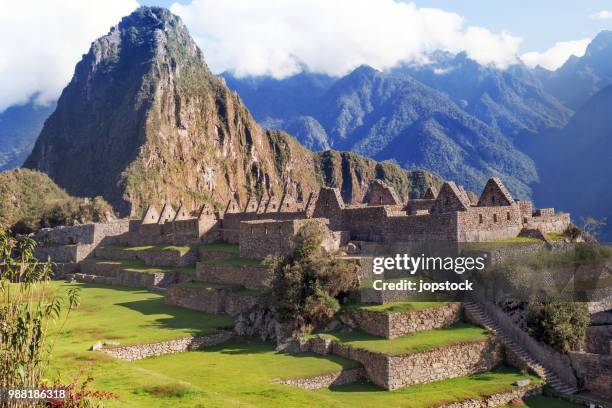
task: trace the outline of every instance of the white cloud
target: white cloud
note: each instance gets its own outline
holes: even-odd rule
[[[37,103],[44,104],[57,99],[61,91],[71,78],[75,65],[88,50],[91,42],[108,32],[110,27],[118,23],[121,17],[128,14],[138,6],[136,0],[19,0],[3,2],[0,17],[0,112],[11,105],[25,103],[35,94]]]
[[[602,10],[600,11],[595,13],[590,16],[591,19],[603,20],[612,19],[612,11],[610,10]]]
[[[200,47],[213,71],[233,70],[239,75],[270,75],[284,77],[300,71],[304,65],[314,71],[337,75],[343,74],[364,63],[379,69],[391,67],[402,61],[424,61],[424,52],[440,49],[453,52],[466,51],[470,57],[484,64],[494,64],[502,69],[515,62],[520,39],[507,33],[493,33],[485,28],[466,25],[465,20],[459,15],[438,9],[418,8],[412,3],[389,0],[257,0],[234,0],[230,1],[208,0],[193,0],[188,5],[173,4],[171,10],[183,18]]]
[[[539,65],[550,70],[554,70],[563,65],[572,54],[578,57],[583,56],[591,39],[585,38],[580,40],[560,42],[555,43],[552,47],[543,52],[529,52],[521,55],[521,59],[527,66],[532,67]]]

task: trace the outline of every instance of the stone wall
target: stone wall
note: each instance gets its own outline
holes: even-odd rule
[[[239,243],[240,235],[240,223],[244,221],[267,220],[285,220],[302,219],[306,218],[305,212],[301,211],[295,212],[272,212],[264,213],[248,212],[226,213],[221,221],[221,239],[226,242],[233,243]]]
[[[81,260],[83,255],[79,253],[79,244],[73,244],[71,245],[56,245],[38,246],[35,248],[34,255],[38,260],[45,261],[50,258],[52,262],[70,263],[68,262],[77,262]]]
[[[196,263],[196,272],[185,277],[186,280],[192,280],[198,282],[204,282],[241,285],[248,289],[257,289],[262,287],[264,281],[268,280],[270,273],[265,267],[247,266],[219,266],[213,265],[203,262]]]
[[[293,238],[305,224],[312,222],[319,223],[324,232],[323,247],[330,252],[337,250],[340,246],[341,237],[338,233],[334,234],[327,227],[328,220],[324,219],[314,219],[286,220],[267,220],[245,221],[240,223],[240,236],[239,240],[240,248],[240,256],[246,258],[264,258],[269,255],[287,255],[293,251]]]
[[[114,243],[119,242],[119,236],[127,232],[129,227],[129,220],[120,220],[120,221],[109,223],[96,223],[71,226],[63,226],[52,228],[44,228],[40,230],[34,235],[34,239],[41,245],[70,245],[79,243],[82,244],[98,244],[104,240],[104,243]]]
[[[468,211],[461,211],[457,213],[458,217],[458,238],[459,242],[482,242],[507,238],[512,238],[518,236],[522,228],[521,211],[519,205],[510,205],[506,206],[476,207],[470,207]]]
[[[143,250],[133,251],[118,247],[108,247],[105,246],[96,248],[95,253],[96,258],[111,259],[137,259],[143,261],[147,266],[176,267],[181,267],[195,264],[197,258],[197,254],[196,250],[191,250],[184,253],[178,250]]]
[[[225,313],[233,316],[250,311],[257,306],[259,299],[258,295],[252,295],[243,293],[229,292],[226,297],[225,302]]]
[[[511,391],[489,395],[480,400],[474,399],[469,399],[453,403],[445,403],[441,405],[434,406],[431,408],[485,408],[510,405],[511,401],[518,399],[520,400],[528,397],[542,394],[542,386],[536,385],[530,385],[526,386],[520,387]]]
[[[533,217],[529,219],[525,227],[531,229],[539,229],[545,233],[563,233],[571,223],[570,215],[565,213],[554,214],[554,209],[541,209],[536,211]],[[548,210],[550,211],[543,211]]]
[[[605,355],[586,353],[571,352],[569,355],[573,366],[580,381],[585,388],[595,394],[612,401],[612,355]]]
[[[302,346],[302,351],[310,351],[321,354],[334,354],[361,363],[366,371],[367,378],[375,384],[386,389],[391,390],[411,385],[436,381],[488,371],[502,362],[502,346],[493,338],[484,341],[453,345],[412,354],[392,356],[348,346],[327,338],[315,337]]]
[[[156,286],[164,287],[176,282],[177,278],[175,272],[157,273],[145,273],[126,270],[122,265],[97,263],[86,260],[81,262],[80,267],[80,273],[75,274],[75,278],[80,281],[133,287],[148,288]]]
[[[202,349],[220,344],[228,340],[232,337],[232,332],[228,331],[221,331],[212,334],[196,336],[191,336],[178,339],[154,343],[106,348],[99,350],[117,359],[128,361],[133,361],[141,359],[175,353]]]
[[[389,357],[389,378],[385,385],[387,389],[395,389],[416,384],[424,383],[474,374],[488,371],[502,362],[502,346],[496,341],[492,339],[484,342],[461,344],[403,356],[395,356]]]
[[[586,339],[586,352],[597,354],[612,354],[612,325],[603,325],[599,326],[591,326],[587,328]]]
[[[311,390],[326,388],[352,383],[357,381],[365,377],[365,370],[361,367],[356,367],[336,372],[315,376],[282,380],[272,381],[276,384],[282,384],[294,386],[304,389]]]
[[[382,312],[354,309],[349,312],[352,318],[358,325],[360,329],[371,334],[387,338],[394,338],[402,335],[419,331],[425,331],[449,326],[461,320],[463,312],[461,303],[449,303],[444,305],[422,309],[403,312]]]
[[[229,289],[219,289],[200,287],[191,287],[171,286],[165,292],[165,303],[200,311],[217,314],[224,313],[234,316],[249,311],[257,305],[258,297],[253,295],[249,295]]]
[[[117,244],[128,231],[129,227],[129,220],[121,220],[116,222],[88,224],[41,229],[34,235],[34,239],[38,244],[34,254],[38,259],[45,260],[50,257],[53,262],[79,262],[87,257],[99,245]]]
[[[224,313],[225,309],[225,302],[227,290],[208,288],[196,288],[175,286],[171,286],[164,292],[164,299],[165,303],[199,311],[216,314]]]

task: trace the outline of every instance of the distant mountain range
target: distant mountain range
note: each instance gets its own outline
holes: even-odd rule
[[[238,78],[228,72],[222,74],[225,84],[209,72],[185,28],[157,9],[146,8],[127,18],[97,44],[77,67],[78,74],[64,91],[55,113],[50,117],[26,166],[45,171],[71,194],[102,195],[114,203],[129,203],[139,209],[146,200],[188,196],[191,201],[213,196],[210,184],[221,197],[231,192],[242,200],[262,183],[271,193],[288,180],[306,186],[312,185],[294,170],[313,166],[318,173],[313,178],[328,179],[320,172],[329,156],[310,154],[282,132],[263,131],[255,120],[265,128],[289,132],[307,147],[316,151],[331,149],[354,152],[376,160],[394,162],[407,170],[424,169],[477,191],[491,174],[501,177],[515,196],[535,198],[537,202],[572,211],[575,217],[590,215],[612,218],[612,201],[605,198],[608,173],[605,158],[612,156],[611,133],[606,112],[612,110],[612,31],[602,31],[591,43],[583,57],[572,57],[556,72],[515,64],[504,70],[478,64],[463,53],[432,52],[426,65],[402,65],[383,73],[365,65],[342,77],[305,72],[287,78],[255,77]],[[49,111],[28,105],[0,113],[0,169],[20,165]],[[279,168],[278,144],[294,146],[290,160]],[[157,27],[171,27],[164,45],[150,36]],[[142,44],[130,42],[125,32],[127,26],[141,36]],[[362,190],[354,180],[342,181],[345,192]],[[229,154],[234,161],[222,168],[210,164]],[[176,79],[172,72],[189,68],[198,73]],[[193,174],[179,165],[176,158],[197,168]],[[356,163],[361,161],[345,156],[331,163]],[[254,140],[265,140],[266,147],[259,151]],[[92,88],[78,82],[82,78],[91,78]],[[380,164],[367,164],[370,176]],[[226,91],[225,85],[239,94],[239,100]],[[108,57],[95,59],[102,49],[108,51]],[[201,185],[202,174],[209,179],[208,186]],[[206,100],[194,101],[195,95],[206,95]],[[185,191],[172,187],[183,183]]]
[[[601,31],[588,46],[584,56],[580,57],[572,56],[561,67],[554,71],[549,71],[540,67],[533,71],[540,80],[545,90],[567,106],[574,110],[580,109],[593,95],[612,83],[612,31]]]
[[[521,197],[531,197],[531,184],[539,180],[534,162],[514,145],[514,140],[535,134],[544,129],[564,127],[572,112],[543,91],[537,78],[526,67],[519,65],[505,71],[482,66],[462,54],[437,53],[431,56],[434,63],[422,66],[400,66],[390,72],[379,72],[368,66],[359,67],[345,77],[335,79],[319,75],[304,73],[281,80],[266,78],[236,78],[230,73],[223,74],[227,84],[238,92],[264,126],[283,129],[294,135],[309,148],[320,150],[329,148],[354,151],[379,160],[391,160],[406,168],[424,168],[474,189],[479,189],[491,174],[502,177],[513,193]]]
[[[24,105],[10,107],[0,114],[0,171],[21,166],[23,162],[29,154],[40,132],[45,121],[55,108],[55,104],[48,106],[37,106],[31,102]]]

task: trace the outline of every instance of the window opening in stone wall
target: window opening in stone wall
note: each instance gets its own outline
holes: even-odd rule
[[[498,220],[497,214],[493,214],[493,220],[495,224],[496,222],[497,224]]]

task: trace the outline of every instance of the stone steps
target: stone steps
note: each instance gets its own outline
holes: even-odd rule
[[[478,304],[470,302],[465,302],[464,306],[467,311],[486,328],[497,336],[498,339],[510,350],[523,360],[527,366],[540,376],[553,388],[557,391],[563,394],[574,394],[578,392],[577,388],[565,383],[552,371],[544,367],[539,363],[525,350],[517,344],[504,332],[502,328],[491,319]]]

